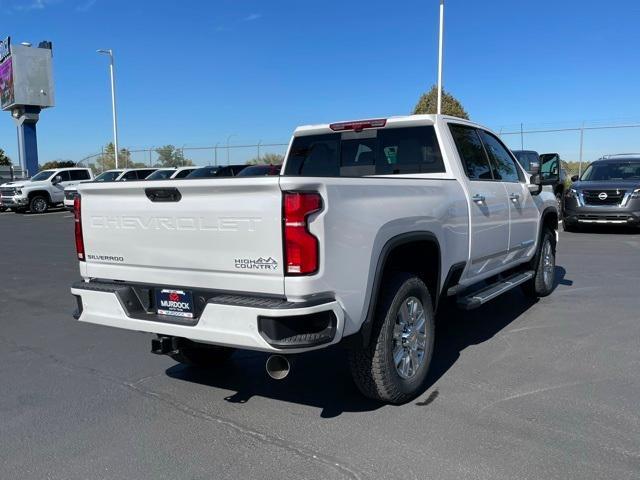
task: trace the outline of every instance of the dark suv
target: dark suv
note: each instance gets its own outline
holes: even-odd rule
[[[577,176],[572,177],[573,184],[567,191],[565,195],[565,206],[564,229],[568,231],[575,230],[579,225],[594,224],[640,225],[640,155],[614,155],[596,161],[590,164],[579,179]]]

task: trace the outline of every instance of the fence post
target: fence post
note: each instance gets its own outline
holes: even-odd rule
[[[523,134],[524,136],[523,129],[523,124],[521,121],[521,127],[520,131],[521,137],[521,150],[524,150],[523,141]]]
[[[584,130],[584,126],[582,126],[580,130],[580,139],[579,160],[579,169],[578,176],[581,177],[582,172],[583,152],[583,148]]]

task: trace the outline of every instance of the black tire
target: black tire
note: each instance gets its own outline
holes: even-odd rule
[[[198,343],[185,339],[181,339],[180,346],[178,353],[170,355],[177,362],[194,367],[209,368],[219,366],[229,359],[235,350],[232,348]]]
[[[26,212],[26,208],[22,208],[23,207],[19,208],[12,208],[13,212],[17,214],[24,214]]]
[[[556,199],[558,210],[558,219],[561,220],[563,219],[564,205],[563,197],[563,193],[564,192],[560,191],[556,193]]]
[[[356,347],[351,350],[349,357],[352,376],[357,386],[364,395],[373,399],[396,404],[405,403],[421,393],[425,383],[432,357],[435,332],[435,321],[431,297],[425,284],[416,276],[406,273],[393,273],[383,285],[373,321],[369,345],[365,347]],[[412,297],[420,301],[424,314],[424,335],[422,359],[417,362],[419,366],[410,378],[404,378],[400,373],[394,361],[394,349],[408,351],[405,347],[399,345],[397,331],[401,317],[400,308],[407,302],[412,302]]]
[[[540,244],[532,263],[534,267],[534,277],[523,285],[524,292],[531,298],[535,298],[548,296],[553,290],[555,286],[555,264],[556,248],[555,233],[546,228],[543,232]]]
[[[34,195],[30,200],[29,205],[29,209],[32,214],[40,214],[44,213],[48,210],[49,206],[47,198],[41,195]]]

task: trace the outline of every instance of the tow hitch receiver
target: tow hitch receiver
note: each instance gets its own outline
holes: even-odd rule
[[[176,354],[178,351],[179,338],[175,337],[167,336],[160,336],[159,334],[158,338],[152,339],[151,344],[151,353],[161,355]]]

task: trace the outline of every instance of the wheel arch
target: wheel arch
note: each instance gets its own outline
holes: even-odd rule
[[[440,244],[435,234],[426,231],[404,233],[393,237],[384,244],[377,259],[369,300],[366,306],[366,316],[361,326],[358,336],[364,346],[369,345],[373,321],[378,303],[379,296],[386,275],[394,271],[405,271],[416,274],[424,281],[428,288],[432,299],[434,311],[436,310],[440,295],[442,260]],[[416,261],[415,255],[419,250],[421,262]]]
[[[35,190],[33,191],[32,191],[27,194],[27,199],[28,197],[29,201],[36,196],[42,196],[46,198],[49,204],[50,202],[51,204],[51,197],[49,192],[45,190]]]

